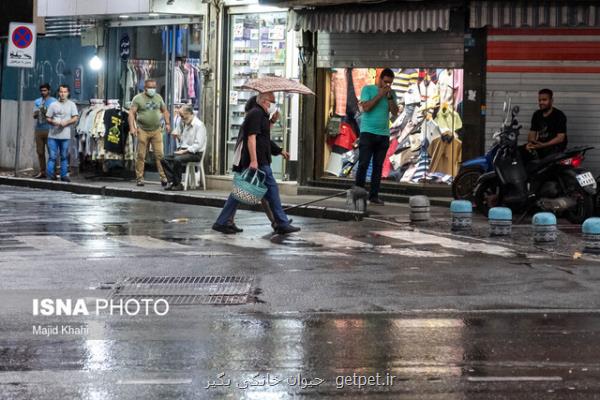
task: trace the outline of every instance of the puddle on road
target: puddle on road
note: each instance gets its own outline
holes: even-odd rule
[[[310,241],[306,240],[301,237],[290,235],[275,235],[271,236],[266,236],[272,243],[285,246],[297,248],[316,248],[323,247],[323,245]]]

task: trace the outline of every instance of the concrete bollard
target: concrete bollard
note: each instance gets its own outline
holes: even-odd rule
[[[409,200],[410,210],[410,222],[425,222],[429,221],[430,217],[430,202],[428,197],[420,195],[418,196],[411,196]]]
[[[462,200],[453,200],[450,207],[452,218],[452,230],[470,230],[472,225],[472,205],[470,201]]]
[[[367,212],[367,203],[368,193],[363,187],[354,186],[350,189],[346,191],[346,208],[352,211]]]
[[[533,228],[533,237],[535,243],[548,243],[555,242],[557,237],[557,228],[556,226],[557,222],[556,217],[554,214],[547,212],[542,212],[534,215],[532,220]]]
[[[596,254],[600,254],[600,218],[589,218],[584,221],[582,227],[582,231],[584,243],[584,247],[583,251],[586,253]]]
[[[495,207],[490,209],[488,216],[491,236],[507,236],[511,235],[512,231],[512,210],[508,208],[504,207]]]

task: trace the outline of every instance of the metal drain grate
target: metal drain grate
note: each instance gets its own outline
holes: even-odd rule
[[[156,299],[161,298],[167,300],[170,305],[224,304],[231,305],[248,303],[254,278],[247,276],[213,276],[191,277],[163,277],[128,277],[117,283],[111,295],[112,299]]]

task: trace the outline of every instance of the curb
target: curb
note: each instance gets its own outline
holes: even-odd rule
[[[303,195],[309,195],[324,196],[338,192],[344,189],[334,188],[325,188],[314,186],[298,186],[298,194]],[[413,195],[395,194],[380,192],[379,197],[386,202],[400,204],[408,204],[411,196]],[[454,199],[451,197],[429,197],[430,203],[431,206],[448,207]]]
[[[118,188],[107,186],[99,186],[77,183],[55,182],[28,178],[0,177],[0,185],[69,192],[74,194],[107,196],[166,202],[222,208],[225,203],[226,198],[204,195],[185,195],[177,193],[170,193]],[[328,219],[342,221],[360,221],[369,214],[337,208],[313,206],[302,206],[285,212],[286,214],[313,218]],[[255,211],[262,211],[261,206],[249,206],[240,204],[240,209]],[[283,208],[295,206],[295,204],[282,204]]]

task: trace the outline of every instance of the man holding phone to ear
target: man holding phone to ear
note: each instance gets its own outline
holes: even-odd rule
[[[391,87],[394,80],[394,74],[391,69],[387,68],[382,71],[377,85],[367,85],[362,89],[360,103],[362,109],[359,145],[359,163],[356,175],[356,186],[364,188],[369,164],[373,158],[373,165],[369,198],[370,204],[381,205],[385,203],[378,197],[383,165],[389,145],[390,129],[389,130],[390,113],[395,117],[399,112],[396,95]]]

